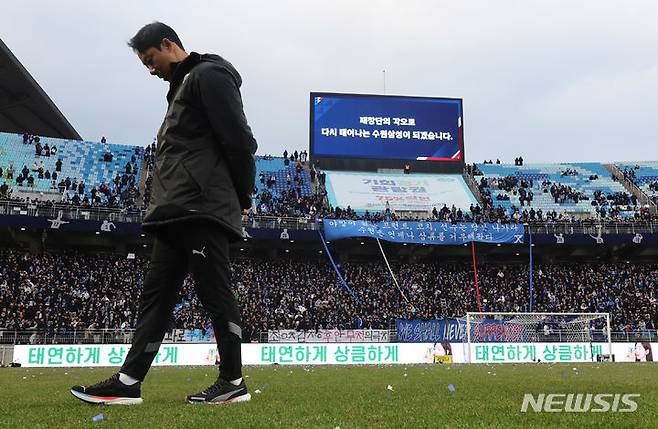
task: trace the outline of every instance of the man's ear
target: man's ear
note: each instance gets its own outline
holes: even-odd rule
[[[160,46],[160,50],[165,50],[170,51],[173,49],[174,43],[170,40],[167,38],[163,38],[163,39]]]

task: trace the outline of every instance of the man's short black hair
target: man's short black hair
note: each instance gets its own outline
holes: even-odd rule
[[[152,47],[160,49],[162,40],[166,38],[175,43],[182,49],[184,50],[183,45],[175,31],[170,26],[158,21],[146,25],[140,29],[134,37],[129,40],[128,45],[130,47],[136,51],[142,53]]]

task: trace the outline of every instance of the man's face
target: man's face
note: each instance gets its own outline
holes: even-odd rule
[[[161,44],[160,48],[156,48],[152,47],[143,52],[137,52],[137,54],[142,63],[148,68],[150,74],[156,76],[166,81],[170,81],[171,77],[171,63],[176,62],[175,57],[171,48],[171,41],[168,45],[166,40]]]

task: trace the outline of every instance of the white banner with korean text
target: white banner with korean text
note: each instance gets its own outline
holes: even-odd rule
[[[452,363],[467,363],[468,343],[355,343],[271,344],[242,344],[242,359],[244,365],[269,365],[274,364],[297,365],[336,365]],[[578,363],[595,361],[598,354],[608,355],[608,343],[479,343],[471,345],[471,363]],[[131,345],[119,344],[79,344],[59,345],[18,345],[14,347],[14,362],[26,367],[100,367],[121,366]],[[153,362],[153,366],[217,365],[220,359],[214,344],[166,343],[161,345],[159,352]],[[653,348],[658,351],[658,343],[640,342],[612,343],[612,352],[617,362],[653,362]]]
[[[330,204],[334,207],[345,209],[349,206],[358,213],[362,213],[367,210],[373,213],[385,211],[387,201],[391,211],[431,211],[435,206],[439,211],[445,204],[449,209],[453,205],[467,213],[471,205],[475,205],[477,201],[466,185],[462,176],[445,174],[438,175],[420,174],[407,175],[403,174],[383,174],[328,171],[326,185]]]

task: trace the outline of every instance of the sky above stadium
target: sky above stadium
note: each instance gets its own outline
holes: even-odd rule
[[[0,36],[86,140],[98,140],[104,134],[111,142],[142,145],[151,143],[165,112],[166,83],[150,76],[125,43],[142,25],[159,19],[176,29],[187,50],[220,54],[233,63],[242,75],[244,108],[259,144],[259,154],[281,154],[284,150],[308,148],[309,91],[328,91],[423,96],[464,98],[465,157],[468,163],[498,158],[507,163],[520,154],[528,162],[600,161],[658,159],[658,11],[658,2],[652,0],[616,1],[451,0],[359,1],[353,0],[313,1],[309,0],[245,1],[172,1],[106,2],[83,0],[36,1],[3,3],[0,19]]]

